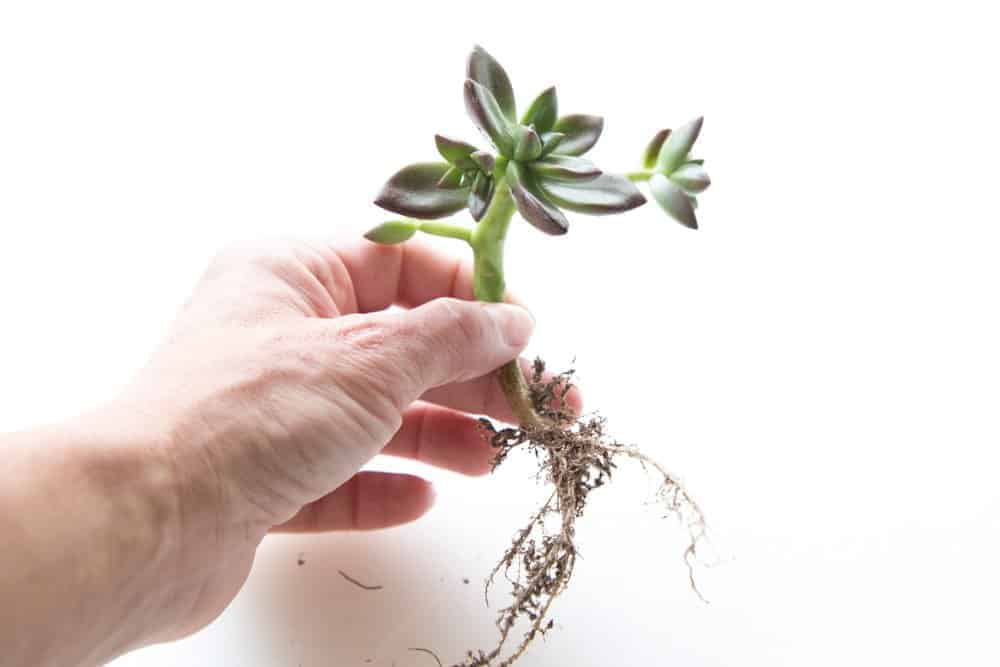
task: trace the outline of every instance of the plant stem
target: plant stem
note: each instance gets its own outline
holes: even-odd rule
[[[640,182],[647,181],[650,179],[654,172],[650,170],[642,170],[638,171],[627,172],[625,176],[633,182]]]
[[[442,237],[453,238],[470,242],[471,240],[471,230],[466,228],[445,223],[433,222],[418,222],[416,224],[419,231],[429,234]]]
[[[502,302],[505,294],[505,284],[503,266],[503,252],[507,231],[516,209],[512,196],[504,178],[500,176],[496,180],[494,195],[487,211],[474,230],[469,241],[474,251],[474,295],[477,300],[487,302]],[[544,422],[534,409],[530,392],[517,359],[515,359],[498,369],[497,374],[502,390],[514,414],[521,426],[541,427]]]

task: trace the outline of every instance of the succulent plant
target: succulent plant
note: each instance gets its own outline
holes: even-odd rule
[[[636,184],[647,183],[651,196],[668,215],[689,228],[697,229],[696,197],[711,184],[702,161],[689,155],[703,125],[700,117],[675,130],[659,130],[645,147],[640,170],[623,174],[606,173],[584,156],[598,142],[604,127],[603,119],[589,114],[560,115],[555,87],[540,92],[519,117],[510,78],[498,62],[483,49],[475,46],[469,58],[463,96],[468,114],[490,145],[486,150],[462,140],[436,135],[436,146],[443,161],[413,164],[395,173],[380,191],[375,204],[407,218],[385,222],[365,234],[370,241],[386,244],[403,243],[419,232],[464,240],[474,252],[473,285],[476,300],[499,303],[505,296],[503,261],[506,235],[515,213],[546,234],[561,235],[570,229],[566,211],[591,215],[622,213],[646,203]],[[577,551],[574,541],[576,521],[582,514],[587,492],[602,484],[614,466],[613,456],[630,456],[663,475],[658,497],[666,499],[667,510],[683,517],[692,541],[685,552],[692,588],[691,560],[705,534],[704,516],[692,498],[660,465],[634,448],[604,443],[603,419],[578,420],[559,409],[549,409],[548,400],[569,389],[558,380],[542,385],[543,364],[536,360],[530,388],[516,359],[497,369],[497,379],[516,420],[515,428],[496,429],[484,419],[493,446],[498,448],[495,467],[512,447],[526,447],[541,459],[539,475],[554,487],[551,496],[516,537],[490,576],[513,571],[513,603],[498,612],[499,642],[490,652],[469,652],[461,667],[510,666],[524,654],[527,646],[553,626],[547,614],[552,601],[565,589],[573,572]],[[500,656],[519,619],[530,622],[528,631],[507,656]],[[438,220],[467,208],[476,225],[463,227]],[[561,529],[550,531],[545,526],[551,515],[558,515]]]
[[[695,210],[697,206],[697,195],[707,189],[711,181],[703,165],[704,160],[690,158],[690,150],[700,134],[703,118],[699,117],[674,131],[662,130],[656,134],[647,146],[643,159],[644,171],[632,174],[636,180],[648,179],[651,194],[660,206],[672,217],[689,228],[697,229]]]
[[[641,171],[626,175],[607,174],[583,156],[597,143],[605,125],[601,117],[584,114],[559,115],[555,86],[541,92],[518,119],[514,93],[506,70],[489,54],[477,45],[469,56],[464,91],[465,106],[471,119],[491,145],[491,150],[482,150],[468,142],[441,135],[434,137],[442,162],[419,163],[405,167],[390,178],[376,198],[376,204],[392,212],[418,219],[440,219],[466,208],[477,223],[485,215],[500,182],[511,190],[519,215],[546,234],[565,234],[569,226],[564,210],[592,215],[620,213],[641,206],[646,200],[632,181],[648,181],[652,196],[669,215],[688,227],[697,228],[694,197],[711,183],[700,161],[687,156],[702,127],[701,117],[675,131],[661,130],[647,146]]]
[[[647,182],[652,197],[668,215],[689,228],[697,228],[696,197],[711,184],[702,162],[689,156],[702,127],[701,117],[673,131],[661,129],[647,145],[640,170],[625,174],[607,173],[583,157],[600,139],[604,125],[602,117],[584,114],[560,115],[555,87],[542,91],[518,118],[514,92],[505,69],[483,49],[476,45],[469,57],[463,95],[467,112],[490,146],[485,150],[463,140],[438,135],[434,138],[442,161],[411,164],[394,173],[376,197],[375,204],[408,219],[388,221],[365,234],[370,241],[387,244],[404,242],[418,231],[466,241],[473,248],[475,297],[484,301],[501,301],[504,295],[503,244],[514,212],[538,229],[550,235],[565,234],[570,227],[565,211],[590,215],[617,214],[633,209],[647,201],[635,183]],[[514,365],[500,370],[500,379],[515,414],[524,424],[536,419],[519,369]],[[433,221],[456,213],[467,208],[476,225],[471,228]]]

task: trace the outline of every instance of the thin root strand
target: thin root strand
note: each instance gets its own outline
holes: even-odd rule
[[[576,521],[583,515],[590,492],[606,484],[613,476],[618,458],[630,458],[657,475],[659,484],[655,498],[668,515],[678,516],[687,529],[691,540],[683,555],[688,571],[691,588],[704,601],[695,583],[694,570],[698,545],[708,537],[704,514],[682,484],[660,464],[637,449],[614,441],[606,435],[604,419],[599,416],[578,419],[565,409],[565,398],[571,386],[572,371],[560,374],[548,381],[543,381],[544,363],[536,359],[530,384],[534,408],[547,425],[529,427],[496,429],[489,420],[482,420],[484,431],[497,452],[494,462],[494,471],[515,448],[521,447],[533,453],[540,462],[539,477],[553,487],[552,493],[518,533],[489,576],[484,594],[489,605],[489,588],[501,572],[512,585],[511,604],[499,610],[496,622],[499,632],[498,644],[491,651],[469,651],[465,661],[454,667],[508,667],[520,658],[534,640],[551,629],[555,622],[549,618],[549,608],[570,582],[578,554],[575,538]],[[527,630],[507,656],[500,656],[519,621],[527,622]]]

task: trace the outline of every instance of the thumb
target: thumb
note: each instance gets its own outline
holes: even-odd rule
[[[392,397],[398,406],[404,407],[431,388],[481,376],[517,357],[527,344],[534,327],[534,319],[522,306],[500,303],[485,303],[446,298],[439,298],[407,311],[384,312],[366,316],[356,335],[346,335],[354,343],[355,353],[365,358],[362,365],[368,373],[368,379],[383,384],[379,389]]]

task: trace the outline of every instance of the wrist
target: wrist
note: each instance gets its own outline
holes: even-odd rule
[[[0,630],[12,643],[14,664],[101,664],[128,650],[157,640],[172,603],[164,574],[172,563],[178,528],[176,484],[160,438],[129,426],[133,420],[117,409],[105,409],[61,425],[13,436],[4,441],[10,475],[0,485],[0,502],[6,515],[0,523],[12,546],[0,559],[5,565],[0,585],[27,603],[15,610],[0,612],[7,630]]]

